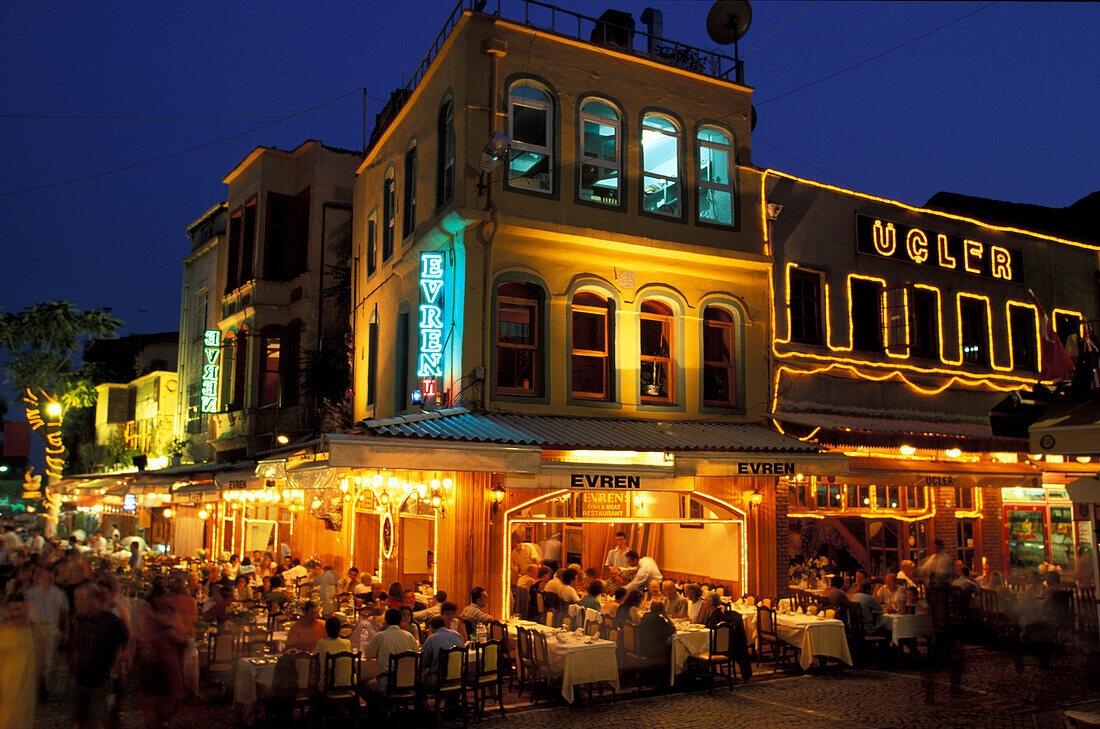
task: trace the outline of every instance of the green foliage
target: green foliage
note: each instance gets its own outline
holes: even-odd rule
[[[85,406],[94,402],[95,392],[81,358],[83,343],[89,339],[114,335],[122,323],[101,309],[82,311],[69,302],[55,300],[29,306],[17,313],[3,312],[0,316],[0,347],[7,355],[7,360],[1,367],[6,380],[19,393],[28,388],[34,391],[41,389],[60,400],[66,408]]]

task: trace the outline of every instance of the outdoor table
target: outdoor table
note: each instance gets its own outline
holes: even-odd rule
[[[827,619],[822,616],[811,616],[800,614],[776,614],[776,631],[779,638],[799,650],[799,665],[805,671],[812,663],[814,656],[822,656],[833,657],[853,665],[843,621],[836,619]]]
[[[883,614],[884,625],[890,630],[892,644],[899,645],[901,640],[924,637],[933,636],[933,627],[930,614]]]
[[[700,655],[709,651],[709,628],[703,625],[691,623],[685,620],[674,620],[673,622],[677,630],[672,639],[670,686],[674,682],[675,676],[685,671],[688,657]],[[747,645],[756,644],[756,607],[741,607],[731,606],[731,610],[740,615],[745,629]]]
[[[244,724],[251,725],[256,722],[256,707],[258,691],[257,686],[261,685],[268,689],[272,687],[277,656],[259,658],[240,658],[238,662],[234,686],[233,700],[235,705],[241,706],[241,719]]]
[[[574,633],[561,633],[557,630],[531,621],[519,620],[506,623],[514,646],[517,626],[540,632],[547,636],[547,653],[551,668],[562,670],[562,695],[569,704],[574,701],[574,686],[605,681],[617,690],[619,686],[619,673],[617,659],[617,647],[613,642],[598,638],[592,638]]]

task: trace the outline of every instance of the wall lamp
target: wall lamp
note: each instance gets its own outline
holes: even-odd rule
[[[505,494],[505,490],[501,485],[497,484],[491,489],[493,500],[491,509],[493,514],[496,514],[499,509],[499,507],[503,500]]]
[[[760,505],[763,500],[763,496],[760,492],[758,487],[754,487],[753,493],[749,496],[750,507],[756,507]]]

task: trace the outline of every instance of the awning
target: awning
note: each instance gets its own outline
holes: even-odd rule
[[[219,491],[214,479],[210,478],[209,480],[188,482],[172,490],[171,497],[173,503],[194,504],[217,499]]]
[[[947,422],[912,419],[876,417],[813,412],[777,413],[771,417],[787,426],[796,426],[813,431],[813,440],[827,446],[856,446],[861,445],[897,448],[906,445],[919,449],[942,450],[957,448],[965,452],[1020,452],[1027,448],[1027,443],[1022,439],[995,436],[989,423]]]
[[[1042,488],[1042,472],[1026,464],[1015,463],[926,461],[878,458],[853,458],[849,460],[850,469],[849,476],[836,479],[846,484],[861,485],[897,485],[984,486]]]
[[[1030,451],[1034,453],[1072,455],[1090,455],[1100,453],[1100,392],[1084,398],[1052,405],[1029,429],[1030,439]]]
[[[1100,504],[1100,480],[1094,477],[1082,477],[1066,485],[1066,490],[1071,500],[1076,503],[1083,503]]]

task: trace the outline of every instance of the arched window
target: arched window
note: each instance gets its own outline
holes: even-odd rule
[[[496,388],[498,393],[525,396],[538,396],[540,381],[540,330],[539,313],[541,296],[538,287],[529,284],[514,282],[508,282],[497,286]]]
[[[735,353],[735,323],[731,312],[719,307],[709,306],[704,309],[703,322],[703,397],[704,405],[718,407],[732,407],[736,406]]]
[[[674,403],[673,382],[673,313],[670,307],[660,301],[648,300],[642,303],[640,318],[640,366],[641,402],[646,403]]]
[[[552,192],[552,141],[553,105],[548,93],[528,83],[521,82],[512,86],[509,93],[509,119],[512,144],[508,172],[508,184],[513,187],[544,192]]]
[[[611,349],[612,333],[609,300],[600,295],[590,292],[579,292],[574,295],[571,305],[571,376],[573,397],[586,399],[609,400],[611,395]]]
[[[442,207],[453,199],[454,191],[455,153],[454,105],[452,101],[447,101],[440,110],[437,129],[437,207]]]
[[[415,142],[410,145],[405,155],[404,168],[403,234],[403,238],[410,236],[416,228],[417,178],[417,148]]]
[[[619,205],[621,201],[620,182],[621,158],[620,140],[621,127],[619,115],[615,108],[603,100],[590,99],[581,106],[579,122],[582,143],[580,173],[580,199],[611,205]]]
[[[384,263],[394,255],[394,240],[396,220],[396,187],[394,170],[390,167],[384,179],[383,194],[383,206],[382,259]]]
[[[668,118],[655,114],[647,114],[642,122],[643,210],[677,218],[681,216],[680,151],[680,131],[678,126]]]
[[[733,180],[733,147],[731,139],[724,131],[711,127],[703,127],[697,134],[698,217],[700,221],[725,225],[732,225],[734,221],[733,197],[734,193]]]

